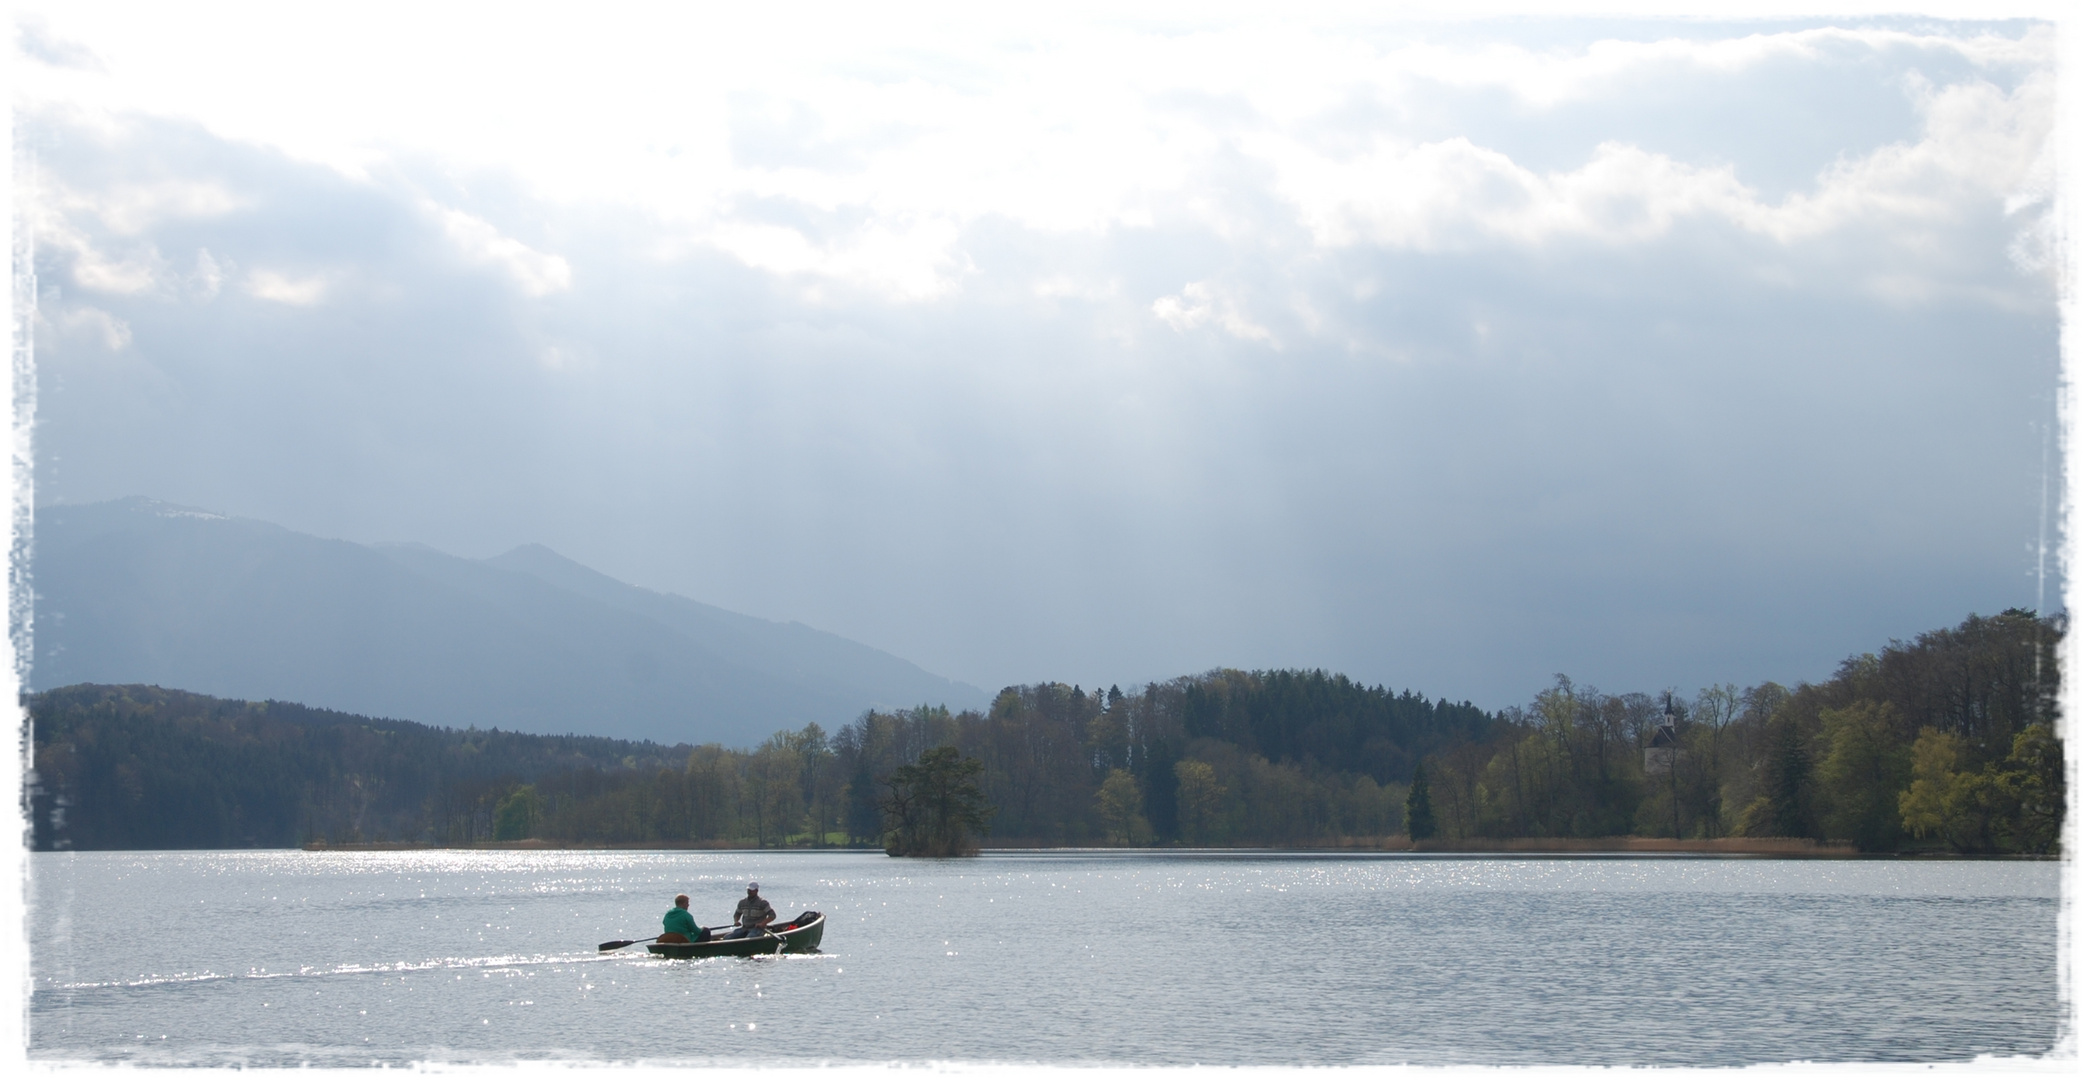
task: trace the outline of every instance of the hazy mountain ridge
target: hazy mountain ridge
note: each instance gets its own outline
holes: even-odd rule
[[[943,703],[958,708],[985,704],[989,695],[867,646],[796,624],[774,623],[616,581],[533,544],[487,560],[461,559],[418,544],[366,545],[305,535],[274,525],[136,497],[105,503],[41,508],[37,515],[32,570],[36,599],[32,689],[86,682],[153,683],[224,696],[272,698],[443,725],[739,745],[809,721],[835,726],[871,708]]]
[[[530,576],[566,590],[656,621],[677,631],[729,661],[774,675],[801,676],[821,670],[831,676],[870,680],[876,665],[898,659],[842,637],[795,622],[776,622],[725,610],[684,597],[624,583],[569,559],[540,544],[527,544],[485,561],[489,565]]]

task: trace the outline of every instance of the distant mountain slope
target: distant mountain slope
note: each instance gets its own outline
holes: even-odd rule
[[[803,626],[769,622],[615,581],[532,544],[491,560],[466,560],[417,545],[364,545],[309,536],[267,524],[134,497],[107,503],[42,508],[37,514],[32,569],[36,600],[32,689],[82,683],[151,683],[222,696],[281,700],[442,725],[742,745],[807,721],[834,727],[870,708],[945,703],[954,708],[983,705],[989,696],[875,649]]]
[[[817,677],[863,686],[881,685],[926,674],[905,661],[833,634],[795,623],[780,623],[735,613],[682,597],[623,583],[568,559],[541,545],[529,544],[485,561],[490,566],[531,576],[566,591],[608,604],[674,629],[709,652],[733,664],[785,679]],[[935,690],[934,702],[959,692],[976,695],[976,704],[983,704],[987,696],[973,688],[950,683]],[[956,697],[947,697],[948,704],[957,705]]]

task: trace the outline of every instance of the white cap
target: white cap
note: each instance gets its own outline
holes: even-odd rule
[[[749,891],[757,891],[759,887],[758,882],[749,882],[747,887]]]

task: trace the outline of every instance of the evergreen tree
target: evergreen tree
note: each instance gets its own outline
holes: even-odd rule
[[[1813,762],[1806,738],[1793,719],[1777,715],[1768,725],[1762,770],[1765,789],[1741,819],[1742,831],[1748,836],[1817,838],[1819,833],[1814,812]]]
[[[1415,765],[1412,784],[1406,802],[1407,833],[1413,841],[1433,838],[1437,833],[1437,825],[1431,803],[1431,793],[1423,762]]]
[[[882,831],[882,809],[877,793],[878,782],[873,773],[871,760],[866,756],[859,756],[853,775],[848,780],[843,795],[845,829],[850,841],[873,841]]]

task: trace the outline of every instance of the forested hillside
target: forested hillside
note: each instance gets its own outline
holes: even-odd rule
[[[1428,761],[1430,805],[1443,837],[1764,836],[1845,840],[1871,852],[1933,847],[1973,853],[2053,851],[2065,801],[2062,748],[2056,737],[2059,621],[2011,609],[1849,659],[1822,684],[1709,687],[1689,697],[1602,693],[1561,676],[1526,707],[1506,710],[1494,737],[1448,748]]]
[[[231,701],[157,687],[79,685],[36,694],[29,699],[35,750],[31,797],[35,848],[126,849],[292,846],[314,838],[464,841],[492,836],[493,812],[521,777],[683,768],[691,749],[602,738],[434,728],[411,722],[366,718],[288,703]]]
[[[978,762],[997,841],[1051,844],[1330,844],[1402,834],[1409,809],[1422,839],[1538,837],[1798,837],[1852,841],[1865,850],[2053,851],[2064,807],[2062,749],[2055,736],[2059,622],[2009,610],[1848,660],[1821,684],[1707,687],[1694,695],[1601,692],[1561,676],[1528,705],[1495,713],[1312,671],[1215,671],[1123,692],[1050,683],[1004,689],[984,713],[935,707],[867,712],[830,733],[816,724],[777,733],[752,749],[443,729],[271,703],[234,702],[150,687],[76,686],[35,695],[35,841],[38,849],[280,846],[320,840],[455,843],[524,838],[607,843],[879,844],[887,777],[945,745]]]
[[[1479,709],[1366,687],[1322,672],[1218,672],[1149,686],[1135,696],[1053,684],[1004,690],[987,713],[932,707],[866,714],[830,735],[816,724],[777,734],[751,750],[433,728],[272,703],[233,702],[151,687],[70,686],[30,698],[36,740],[35,839],[39,849],[281,846],[317,840],[457,843],[522,836],[588,842],[876,843],[884,777],[930,748],[950,744],[983,761],[996,836],[1050,843],[1174,841],[1307,842],[1347,835],[1385,836],[1399,831],[1404,779],[1419,754],[1488,734],[1492,720]]]

